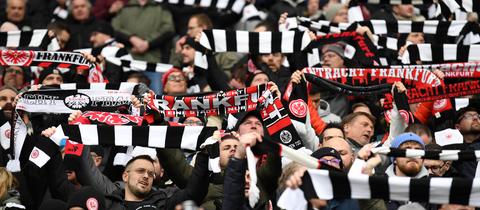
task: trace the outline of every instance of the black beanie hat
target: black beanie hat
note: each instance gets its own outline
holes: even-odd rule
[[[60,210],[68,210],[68,204],[65,202],[61,200],[55,199],[50,199],[46,200],[40,205],[39,210],[53,210],[51,209]]]
[[[38,83],[41,84],[42,84],[43,81],[48,75],[53,74],[58,74],[62,76],[63,78],[63,76],[60,70],[52,68],[48,68],[44,69],[40,72],[39,79]]]
[[[340,168],[344,169],[343,168],[343,162],[341,158],[341,156],[339,152],[333,148],[329,147],[322,147],[311,154],[311,156],[317,158],[315,159],[320,159],[323,157],[327,156],[331,156],[336,158],[340,160]]]
[[[70,197],[68,201],[68,208],[76,207],[80,207],[86,210],[105,210],[106,208],[105,200],[104,195],[103,195],[92,187],[88,186],[89,187],[84,187],[77,191],[73,193]]]
[[[108,35],[112,37],[114,37],[114,30],[112,26],[108,23],[104,21],[98,21],[94,26],[92,32],[99,32]]]

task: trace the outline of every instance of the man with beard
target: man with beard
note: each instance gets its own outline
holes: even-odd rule
[[[409,158],[397,157],[392,160],[393,163],[387,168],[385,172],[387,176],[394,177],[402,177],[421,178],[428,177],[429,174],[427,170],[423,165],[423,159],[415,158]],[[391,145],[392,148],[407,149],[413,149],[424,150],[425,146],[421,138],[417,135],[413,133],[403,133],[394,139]],[[386,201],[387,209],[397,209],[401,206],[405,204],[405,202],[395,201]],[[425,208],[427,204],[422,204]]]
[[[3,86],[0,90],[0,104],[1,112],[4,113],[0,116],[1,122],[5,121],[3,119],[7,120],[11,119],[14,106],[12,105],[18,93],[16,89],[10,86]]]
[[[448,145],[448,149],[473,150],[480,150],[480,122],[478,109],[471,105],[464,108],[460,109],[457,113],[455,128],[458,129],[463,136],[464,143],[462,144]],[[477,161],[453,161],[452,167],[456,169],[463,177],[474,178],[475,176],[477,165]]]

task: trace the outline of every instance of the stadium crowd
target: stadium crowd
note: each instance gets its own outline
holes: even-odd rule
[[[0,51],[0,209],[59,210],[92,210],[203,209],[207,210],[262,209],[326,209],[330,210],[381,209],[425,209],[454,210],[480,208],[477,160],[480,156],[462,159],[462,155],[442,159],[441,151],[474,152],[480,148],[480,110],[478,57],[446,59],[466,53],[442,49],[442,55],[433,47],[428,61],[422,50],[414,60],[412,46],[475,45],[480,39],[466,39],[467,35],[478,36],[478,18],[474,5],[463,19],[455,12],[446,14],[437,1],[420,1],[320,0],[219,0],[215,1],[159,0],[1,0],[0,43],[6,43]],[[52,65],[18,62],[14,59],[26,59],[22,52],[30,52],[32,59],[39,59],[39,52],[54,50],[25,44],[23,35],[46,28],[49,42],[58,44],[55,51],[74,53],[82,58],[68,64],[88,63],[88,69],[73,65],[65,67],[66,61],[46,54],[41,62],[60,63]],[[368,196],[354,197],[355,177],[388,177],[386,191],[378,191],[371,183]],[[127,84],[136,85],[126,98],[114,98],[121,94],[113,90],[105,95],[114,97],[107,103],[99,96],[102,90],[92,88],[94,83]],[[439,176],[442,184],[452,183],[452,190],[431,187],[427,192],[415,188],[417,180],[428,180],[427,187]],[[331,179],[331,186],[314,184],[322,172],[348,174],[348,178]],[[298,39],[292,40],[293,51],[283,42],[288,30],[302,35],[302,50],[297,50]],[[303,190],[307,202],[303,204],[298,197],[284,197],[287,190]],[[444,88],[440,94],[413,95],[421,88]],[[440,63],[461,63],[465,68],[444,68]],[[395,39],[395,48],[381,43],[382,38]],[[378,20],[386,23],[385,34],[377,29]],[[471,189],[454,189],[453,184],[466,183]],[[409,73],[386,73],[391,66]],[[146,133],[122,129],[127,126],[145,129]],[[450,29],[456,22],[461,20],[466,27]],[[463,203],[455,199],[456,194],[468,197]],[[331,35],[352,32],[353,38]],[[105,130],[95,127],[79,127],[86,124],[104,126]],[[426,152],[408,156],[410,149]],[[454,85],[466,82],[473,85],[461,88]],[[432,24],[439,29],[435,32],[425,29]],[[202,67],[197,60],[204,58],[208,65]],[[143,68],[133,66],[133,62],[144,62]],[[404,23],[410,24],[410,30],[401,30]],[[214,113],[206,114],[200,109],[213,109]],[[319,196],[332,190],[330,198]],[[360,68],[365,69],[365,75],[355,73]],[[16,39],[20,39],[18,46],[9,45]],[[439,195],[447,196],[447,201],[435,198]],[[79,87],[87,87],[89,91],[81,92]],[[267,92],[265,104],[259,103]],[[244,37],[237,31],[249,31]],[[305,38],[309,44],[310,48],[303,46]],[[316,166],[305,164],[312,159]],[[312,199],[307,192],[316,192]],[[192,97],[204,97],[193,102]],[[233,98],[224,100],[225,94]],[[387,91],[376,92],[381,87]],[[87,139],[91,134],[96,140]]]

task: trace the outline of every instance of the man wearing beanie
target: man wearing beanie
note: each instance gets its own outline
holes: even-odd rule
[[[92,44],[93,47],[108,46],[117,46],[118,43],[115,41],[114,36],[114,30],[112,26],[108,23],[103,21],[98,21],[95,25],[90,35],[90,39],[89,39]]]
[[[163,73],[162,80],[163,92],[164,94],[173,95],[177,95],[186,94],[187,92],[187,79],[183,72],[179,69],[175,68],[172,68],[164,74]]]
[[[342,68],[349,67],[346,65],[345,52],[346,42],[337,42],[331,44],[325,45],[322,49],[322,60],[323,62],[322,67],[338,68]],[[346,96],[341,94],[332,94],[328,91],[323,91],[321,94],[323,100],[327,101],[331,109],[330,112],[342,117],[347,116],[350,105],[350,103]]]
[[[41,71],[40,74],[38,83],[42,85],[58,85],[63,84],[64,79],[62,74],[59,69],[47,68]]]

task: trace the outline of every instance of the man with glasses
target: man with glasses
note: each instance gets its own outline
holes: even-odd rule
[[[177,95],[186,94],[187,92],[187,79],[182,71],[176,68],[172,68],[162,76],[163,93],[165,94],[172,95]]]
[[[342,139],[345,138],[342,126],[336,123],[329,123],[325,128],[322,133],[320,137],[321,143],[320,141],[319,147],[321,147],[323,143],[330,139],[337,137]]]
[[[433,160],[425,159],[424,161],[424,165],[427,169],[429,173],[429,176],[439,177],[443,177],[449,170],[452,163],[452,161]],[[425,146],[425,150],[428,151],[436,151],[440,152],[443,148],[439,145],[434,143],[432,143]]]
[[[22,89],[26,84],[26,75],[24,69],[18,66],[9,66],[4,69],[3,74],[3,85],[7,85],[15,88],[18,90]]]
[[[461,146],[450,149],[471,150],[480,150],[480,122],[478,109],[475,107],[470,105],[461,109],[457,111],[455,128],[459,130],[463,137],[463,144],[453,146]],[[474,178],[476,173],[477,161],[453,161],[452,167],[456,169],[463,177]]]

